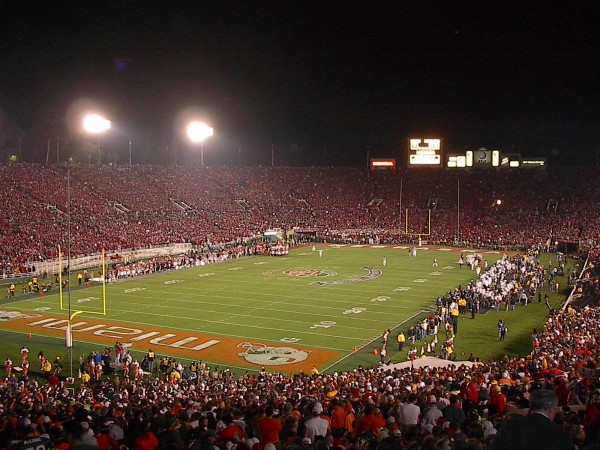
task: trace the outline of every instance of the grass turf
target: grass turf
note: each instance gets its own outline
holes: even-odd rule
[[[458,265],[459,252],[425,247],[419,249],[417,258],[409,257],[407,247],[377,246],[333,246],[319,245],[313,253],[311,246],[294,249],[287,257],[254,257],[141,277],[107,285],[107,322],[115,321],[180,330],[261,342],[277,346],[286,345],[339,352],[339,356],[321,366],[322,370],[347,370],[355,367],[376,365],[380,360],[372,351],[381,346],[381,333],[388,328],[392,329],[388,346],[388,356],[395,362],[406,360],[408,345],[402,353],[397,351],[396,336],[433,310],[436,297],[474,278],[476,273]],[[525,354],[531,350],[531,330],[542,327],[548,315],[546,305],[535,302],[527,307],[517,306],[515,311],[489,311],[472,319],[470,313],[460,317],[455,347],[459,358],[472,354],[484,360],[497,359],[505,355]],[[21,345],[28,345],[32,358],[41,349],[52,359],[55,355],[67,356],[63,340],[41,335],[28,336],[2,328],[0,351],[10,355],[16,364]],[[58,291],[52,291],[42,297],[35,295],[19,295],[2,305],[5,310],[36,311],[66,315],[59,307]],[[73,284],[71,298],[72,310],[100,311],[102,294],[100,285],[79,289]],[[72,359],[102,346],[75,340]],[[508,324],[509,332],[504,342],[498,341],[496,324],[500,317]],[[498,253],[480,252],[490,265],[502,256]],[[551,296],[551,304],[556,307],[564,298],[564,294]],[[131,350],[141,356],[148,349],[135,347]],[[433,258],[438,259],[438,267],[432,267]],[[77,317],[99,317],[83,313]],[[224,365],[222,361],[212,360],[214,364]],[[543,262],[553,257],[547,254]]]

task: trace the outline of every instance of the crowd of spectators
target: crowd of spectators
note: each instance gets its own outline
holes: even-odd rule
[[[94,358],[81,359],[84,377],[80,386],[72,390],[63,378],[26,376],[13,371],[0,382],[0,449],[25,440],[51,441],[58,448],[68,448],[84,442],[106,449],[124,447],[135,449],[181,449],[186,448],[234,450],[281,449],[354,449],[451,448],[488,449],[513,415],[526,413],[533,391],[540,389],[554,391],[557,401],[554,422],[564,429],[579,448],[598,441],[600,426],[600,371],[596,366],[599,356],[600,309],[586,308],[578,312],[573,309],[553,313],[544,328],[535,335],[535,348],[532,354],[485,363],[475,360],[471,366],[448,363],[446,367],[357,368],[348,372],[321,374],[315,368],[309,373],[287,374],[266,371],[236,374],[224,368],[211,368],[198,361],[187,366],[178,361],[161,362],[152,372],[135,371],[85,378],[86,367]],[[97,352],[111,360],[110,348]]]
[[[494,248],[526,247],[551,237],[563,240],[597,242],[600,231],[600,209],[589,198],[598,198],[600,187],[588,181],[594,178],[594,169],[561,169],[560,175],[549,168],[544,171],[497,171],[467,172],[435,171],[373,171],[357,168],[197,167],[119,166],[1,164],[0,177],[3,187],[0,198],[8,206],[0,214],[0,270],[5,273],[26,272],[39,262],[57,256],[57,245],[67,248],[67,226],[70,221],[72,255],[84,255],[106,250],[145,248],[154,245],[185,242],[211,244],[234,241],[259,234],[270,228],[318,228],[326,240],[405,242],[423,233],[428,241],[444,244]]]

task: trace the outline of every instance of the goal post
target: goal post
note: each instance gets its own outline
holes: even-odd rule
[[[418,236],[419,240],[419,244],[421,241],[421,237],[426,236],[431,236],[431,209],[427,209],[427,232],[422,232],[414,233],[409,231],[409,210],[407,207],[405,210],[405,234],[409,236]]]

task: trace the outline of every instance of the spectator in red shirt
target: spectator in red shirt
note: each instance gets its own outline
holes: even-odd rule
[[[246,434],[244,430],[239,426],[233,423],[233,416],[230,412],[226,412],[223,416],[223,419],[222,419],[226,426],[219,434],[219,439],[226,443],[229,442],[233,442],[237,443],[246,438]]]
[[[569,389],[568,385],[568,381],[566,377],[561,377],[558,384],[554,390],[558,398],[558,406],[560,407],[568,405],[570,400],[571,395],[571,391]]]
[[[377,437],[380,429],[386,426],[387,422],[379,410],[371,403],[367,403],[364,410],[364,415],[357,421],[355,433],[356,436],[360,436],[364,432],[368,431],[372,432],[375,437]]]
[[[150,430],[150,423],[145,423],[147,424],[142,425],[142,429],[140,434],[135,440],[135,450],[154,450],[158,447],[159,443],[157,438],[155,434]]]
[[[104,425],[100,427],[99,434],[96,436],[97,444],[100,450],[110,450],[108,449],[118,450],[120,446],[118,442],[108,434],[109,429],[108,425]]]
[[[278,419],[273,418],[274,408],[270,405],[268,405],[265,410],[265,417],[259,418],[257,423],[258,433],[260,440],[260,442],[263,446],[269,443],[275,443],[279,442],[279,435],[282,429],[282,422]]]

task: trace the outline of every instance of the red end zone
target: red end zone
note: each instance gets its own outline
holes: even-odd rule
[[[267,366],[271,369],[289,372],[309,371],[313,366],[320,366],[338,356],[340,352],[294,347],[284,344],[280,345],[214,335],[208,335],[178,330],[170,330],[154,326],[102,321],[78,316],[72,322],[73,341],[96,342],[104,346],[112,346],[118,341],[144,352],[151,348],[159,354],[177,356],[192,360],[199,360],[252,369],[258,369],[262,366]],[[2,328],[38,335],[65,337],[68,321],[65,317],[41,314],[25,311],[7,311],[7,320]]]

